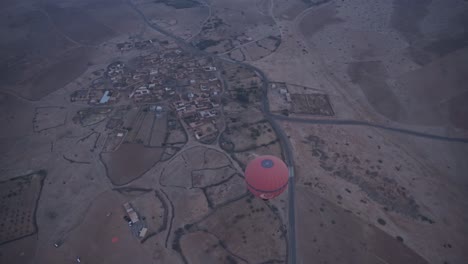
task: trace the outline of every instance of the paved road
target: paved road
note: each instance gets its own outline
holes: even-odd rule
[[[290,117],[279,115],[272,115],[273,118],[277,120],[282,120],[292,122],[306,123],[311,124],[334,125],[349,125],[364,126],[368,127],[377,128],[390,131],[404,134],[414,136],[437,140],[449,142],[468,143],[468,138],[453,137],[449,137],[443,136],[411,130],[402,128],[392,127],[370,122],[364,121],[355,120],[339,119],[310,119],[306,118]]]

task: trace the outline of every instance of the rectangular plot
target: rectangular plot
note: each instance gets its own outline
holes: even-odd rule
[[[333,116],[334,114],[332,107],[329,101],[328,95],[324,94],[291,94],[291,98],[293,103],[293,112],[296,113],[309,114],[316,115],[329,116]]]
[[[143,143],[145,145],[149,145],[151,139],[152,133],[152,128],[154,124],[155,120],[155,116],[153,112],[146,112],[139,130],[135,140],[135,142]]]
[[[164,141],[166,137],[167,125],[167,115],[165,114],[160,115],[162,116],[157,116],[154,121],[153,123],[149,145],[152,146],[158,147],[162,146],[165,142]]]
[[[29,175],[17,177],[0,183],[0,244],[6,243],[35,233],[36,231],[35,217],[36,203],[39,197],[42,186],[42,182],[45,177],[45,175],[38,173],[34,173]]]

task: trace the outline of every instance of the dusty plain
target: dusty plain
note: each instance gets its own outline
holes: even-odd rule
[[[0,263],[113,263],[371,263],[394,264],[407,263],[468,264],[468,74],[468,1],[459,0],[344,0],[116,0],[23,0],[0,2],[0,204]],[[277,198],[267,201],[252,197],[245,186],[243,170],[251,158],[266,154],[283,158],[291,169],[289,188]]]

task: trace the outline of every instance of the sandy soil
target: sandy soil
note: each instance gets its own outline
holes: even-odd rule
[[[32,133],[33,129],[32,125],[32,121],[34,117],[34,110],[32,106],[26,102],[18,98],[11,95],[5,94],[0,94],[0,119],[3,125],[10,129],[2,129],[0,133],[2,139],[3,138],[20,137]]]
[[[379,232],[387,241],[396,242],[395,238],[400,237],[404,240],[404,244],[412,249],[399,250],[391,256],[394,260],[388,259],[389,263],[402,262],[414,250],[425,260],[451,261],[461,261],[464,257],[462,252],[456,249],[465,243],[466,230],[462,223],[467,216],[462,209],[466,206],[464,200],[456,202],[452,199],[466,194],[462,186],[466,185],[466,181],[460,177],[460,172],[466,169],[455,165],[447,165],[444,161],[438,160],[428,163],[420,159],[421,155],[434,155],[441,150],[440,157],[448,155],[458,165],[466,149],[466,145],[454,150],[455,145],[440,145],[440,150],[429,148],[417,151],[419,143],[408,141],[405,148],[399,144],[397,135],[383,134],[371,129],[352,127],[313,126],[284,123],[291,138],[296,155],[298,198],[307,200],[324,199],[330,202],[334,210],[345,211],[344,216],[334,219],[337,224],[345,218],[359,219],[360,225],[365,226],[366,222],[376,226],[387,234]],[[298,202],[298,215],[307,214],[308,208],[305,204]],[[298,230],[308,231],[312,226],[305,222],[297,226]],[[307,236],[297,242],[299,246],[308,244]],[[448,253],[446,243],[451,245],[453,254]],[[327,214],[326,208],[324,214],[322,210],[320,214],[324,218]],[[317,195],[322,198],[302,198]],[[414,262],[423,260],[419,256]],[[455,171],[451,171],[452,166],[456,167]],[[304,220],[310,218],[303,215]],[[364,261],[357,258],[356,262]],[[319,212],[312,207],[313,212]],[[380,257],[384,255],[375,253]]]
[[[122,144],[117,151],[109,153],[103,153],[101,156],[102,160],[106,167],[107,175],[115,185],[123,185],[137,178],[154,166],[160,159],[164,149],[160,148],[155,148],[145,147],[140,144]],[[136,154],[142,154],[140,156]]]

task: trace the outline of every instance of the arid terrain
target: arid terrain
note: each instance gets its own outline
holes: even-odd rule
[[[0,264],[93,263],[97,264],[152,263],[364,263],[399,264],[403,263],[468,264],[468,2],[464,0],[175,0],[21,0],[0,2]],[[289,186],[282,195],[267,201],[254,197],[246,188],[243,171],[250,160],[263,154],[281,157],[289,167]]]

